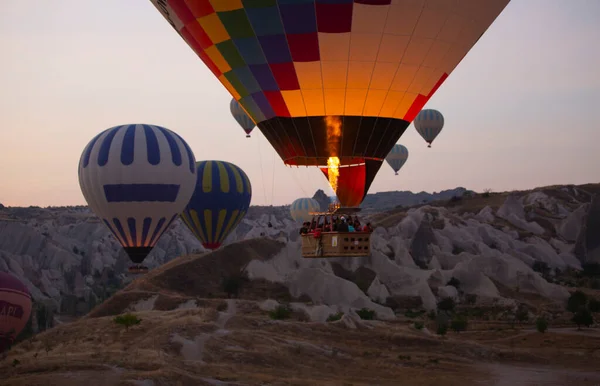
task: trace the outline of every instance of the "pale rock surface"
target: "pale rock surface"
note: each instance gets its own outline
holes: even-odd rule
[[[263,237],[284,242],[284,249],[268,260],[253,260],[245,268],[250,279],[263,279],[287,286],[293,296],[308,295],[317,306],[303,308],[313,321],[324,321],[330,313],[345,312],[344,317],[338,322],[350,328],[357,328],[362,322],[355,319],[355,310],[365,307],[376,311],[379,319],[394,318],[392,309],[383,305],[389,297],[418,297],[426,310],[434,310],[441,296],[459,297],[456,288],[446,285],[453,276],[460,281],[460,290],[466,294],[476,294],[480,298],[501,299],[496,282],[504,286],[538,294],[553,300],[564,300],[569,294],[564,288],[549,283],[531,268],[536,261],[545,262],[551,269],[580,268],[582,259],[575,253],[575,244],[582,232],[582,225],[589,210],[590,194],[575,187],[566,187],[561,191],[568,199],[538,191],[509,195],[497,211],[489,205],[471,212],[458,213],[451,207],[439,207],[432,204],[408,209],[401,221],[376,228],[372,236],[372,253],[369,258],[303,259],[300,254],[299,225],[292,221],[287,207],[254,207],[225,241],[224,245],[253,238]],[[84,207],[63,208],[0,208],[0,270],[12,273],[27,285],[35,300],[54,305],[55,309],[70,314],[76,314],[76,303],[96,304],[101,293],[109,288],[115,289],[130,280],[125,272],[130,263],[121,247],[103,224]],[[179,219],[167,230],[145,262],[151,268],[161,265],[178,256],[205,251],[200,244]],[[334,263],[353,274],[359,269],[369,271],[374,279],[362,290],[352,281],[335,275]],[[556,227],[556,234],[549,232],[535,220],[546,212],[552,214],[544,220]],[[143,302],[132,305],[133,309],[152,309],[155,300],[147,299]],[[195,307],[195,303],[184,303],[180,307]]]

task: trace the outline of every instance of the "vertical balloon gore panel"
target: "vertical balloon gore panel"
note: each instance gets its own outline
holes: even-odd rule
[[[357,165],[342,167],[339,168],[334,190],[340,203],[344,207],[358,207],[364,199],[378,171],[382,164],[382,161],[374,160],[363,160],[363,163]],[[330,183],[332,184],[331,168],[321,168],[321,170]]]

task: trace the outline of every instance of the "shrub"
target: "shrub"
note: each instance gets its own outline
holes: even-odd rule
[[[424,323],[420,321],[416,321],[415,323],[414,321],[414,328],[418,330],[422,330],[424,327]]]
[[[339,313],[329,315],[328,319],[327,317],[327,322],[332,322],[340,320],[343,317],[344,313],[342,312],[337,312]]]
[[[142,320],[138,318],[137,317],[137,316],[131,313],[127,313],[122,315],[116,316],[113,321],[117,324],[122,325],[125,327],[126,331],[132,326],[140,324]]]
[[[600,276],[600,263],[587,263],[582,265],[583,272],[581,273],[585,276],[593,277],[597,277]]]
[[[230,297],[234,296],[237,297],[242,286],[244,281],[248,278],[246,276],[243,272],[239,274],[230,276],[231,277],[224,278],[222,283],[223,287],[223,291]]]
[[[224,302],[222,302],[218,304],[216,309],[218,310],[216,311],[222,312],[226,311],[228,308],[228,303]]]
[[[464,331],[467,329],[468,323],[467,319],[463,316],[455,316],[452,320],[450,324],[450,328],[456,332]]]
[[[533,264],[532,267],[532,269],[536,272],[542,273],[544,275],[548,274],[550,272],[550,268],[546,262],[536,260]]]
[[[453,277],[448,281],[449,282],[445,285],[449,286],[453,286],[458,289],[460,285],[460,281],[457,278]]]
[[[576,313],[581,307],[585,307],[588,299],[586,294],[578,290],[577,290],[570,296],[567,302],[567,310],[573,313]]]
[[[449,326],[445,323],[440,323],[442,324],[438,324],[437,329],[437,334],[443,336],[447,333],[448,327]]]
[[[367,308],[361,308],[360,310],[356,311],[356,313],[361,319],[368,320],[373,320],[375,317],[375,311],[371,310],[370,310]]]
[[[408,318],[415,318],[420,316],[426,311],[422,310],[414,311],[410,309],[405,311],[404,316]]]
[[[582,325],[588,327],[593,324],[593,317],[589,309],[585,307],[582,307],[575,313],[572,319],[572,320],[578,327],[578,329],[580,329]]]
[[[269,312],[269,315],[271,319],[278,320],[288,319],[291,315],[292,311],[288,305],[279,305],[273,310]]]
[[[438,302],[437,305],[438,310],[443,311],[449,311],[449,312],[453,311],[455,307],[455,303],[453,299],[450,297],[446,297]]]
[[[594,298],[590,298],[588,302],[588,306],[590,311],[593,312],[600,312],[600,301]]]
[[[516,312],[515,317],[517,321],[522,322],[527,321],[529,317],[528,312],[528,310],[523,307],[519,307]]]
[[[465,297],[465,299],[466,303],[470,305],[474,305],[477,301],[477,295],[475,294],[467,294]]]
[[[536,328],[538,332],[543,333],[547,330],[548,326],[548,324],[547,320],[543,317],[538,317],[536,320]]]
[[[362,308],[356,312],[361,319],[366,320],[373,320],[375,317],[375,312],[374,310],[370,310],[366,308]]]

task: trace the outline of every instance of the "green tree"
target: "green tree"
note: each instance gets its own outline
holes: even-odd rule
[[[467,328],[468,324],[468,320],[464,316],[456,315],[452,320],[450,324],[450,328],[456,332],[465,331]]]
[[[593,312],[600,312],[600,301],[594,298],[590,298],[588,302],[588,306],[590,311]]]
[[[516,320],[520,322],[524,322],[528,320],[529,316],[528,314],[529,314],[527,309],[523,307],[519,307],[516,312],[515,316]]]
[[[547,330],[548,326],[548,321],[543,317],[538,317],[536,320],[536,328],[538,332],[543,333]]]
[[[587,303],[588,299],[586,294],[579,290],[577,290],[570,296],[567,302],[567,310],[573,313],[576,313],[581,307],[585,307]]]
[[[593,324],[593,317],[590,311],[587,307],[582,307],[575,313],[572,319],[572,320],[578,327],[580,330],[582,325],[588,327]]]
[[[454,310],[455,306],[455,304],[454,300],[450,297],[446,297],[437,303],[437,306],[438,310],[442,311],[446,311],[450,312]]]
[[[448,328],[448,324],[446,323],[439,323],[437,327],[437,331],[436,331],[438,335],[445,336],[445,335],[447,332]]]
[[[132,326],[140,324],[142,320],[138,318],[137,317],[137,316],[131,313],[127,313],[122,315],[116,316],[113,321],[117,324],[122,325],[126,328],[126,331]]]

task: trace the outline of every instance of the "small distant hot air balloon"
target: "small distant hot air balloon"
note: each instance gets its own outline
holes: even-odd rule
[[[313,218],[309,213],[313,212],[317,212],[320,210],[320,206],[319,202],[314,199],[310,198],[298,198],[291,204],[290,209],[290,213],[293,219],[297,222],[303,222],[309,221]]]
[[[186,206],[193,193],[196,179],[195,156],[186,142],[174,132],[159,126],[143,124],[132,124],[113,127],[104,131],[91,140],[82,153],[79,165],[79,181],[82,192],[91,210],[102,220],[122,246],[132,261],[139,265],[148,255],[164,232]],[[130,268],[131,273],[138,270],[146,271],[145,267],[138,266]]]
[[[30,292],[24,284],[15,277],[5,272],[0,272],[0,353],[4,352],[12,343],[28,322],[31,313],[32,303]]]
[[[392,149],[386,158],[386,160],[395,172],[395,175],[398,175],[398,172],[406,162],[408,158],[409,152],[408,154],[408,149],[404,146],[400,144],[396,144]]]
[[[428,144],[429,149],[433,141],[438,135],[441,131],[444,125],[444,118],[442,114],[438,111],[433,109],[424,109],[417,115],[413,123],[417,131],[425,140]]]
[[[256,125],[252,119],[248,115],[241,106],[236,100],[232,98],[230,105],[230,110],[232,115],[238,123],[246,133],[246,137],[250,139],[250,134]]]
[[[197,177],[194,194],[181,216],[184,222],[205,248],[214,250],[220,247],[225,239],[237,226],[247,213],[251,201],[252,191],[250,180],[242,169],[231,163],[223,161],[209,160],[197,162]]]

